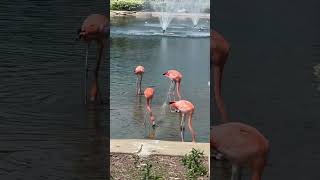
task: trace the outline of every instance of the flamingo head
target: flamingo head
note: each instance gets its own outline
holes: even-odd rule
[[[168,72],[166,72],[162,74],[164,76],[168,78],[169,78],[169,76]]]
[[[170,101],[169,104],[171,107],[177,109],[176,102],[177,101]]]
[[[144,67],[140,65],[136,67],[134,71],[135,74],[138,75],[142,75],[144,72]]]

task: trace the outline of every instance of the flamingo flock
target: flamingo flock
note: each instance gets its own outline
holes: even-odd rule
[[[224,39],[222,35],[215,31],[211,31],[211,57],[213,57],[214,85],[214,97],[223,123],[212,127],[211,133],[210,144],[212,148],[218,151],[216,158],[223,156],[232,163],[232,180],[238,177],[242,167],[247,166],[250,168],[252,173],[251,180],[261,180],[262,174],[266,163],[269,150],[269,141],[257,129],[246,124],[238,122],[231,122],[226,111],[221,91],[223,71],[225,65],[230,51],[230,44]],[[78,31],[78,39],[84,40],[87,43],[85,69],[85,104],[87,100],[87,87],[86,87],[88,75],[88,51],[92,41],[96,41],[98,48],[98,54],[95,71],[95,79],[90,91],[90,100],[95,102],[98,92],[98,78],[100,65],[102,61],[103,51],[106,46],[106,39],[109,31],[108,20],[106,16],[97,14],[92,14],[87,17]],[[194,105],[190,102],[181,98],[180,90],[182,75],[178,70],[169,70],[162,75],[170,79],[170,84],[167,96],[166,103],[170,104],[170,108],[175,109],[181,116],[180,126],[181,134],[181,140],[184,141],[184,125],[186,116],[188,116],[188,126],[192,136],[192,142],[195,142],[195,132],[192,127],[192,117],[195,109]],[[155,128],[155,117],[152,111],[151,104],[155,90],[149,87],[144,90],[144,95],[146,99],[146,109],[149,114],[149,123]],[[136,95],[142,95],[142,78],[145,71],[144,67],[140,65],[135,68],[134,73],[137,77],[136,86]]]
[[[192,142],[195,142],[195,132],[192,127],[192,116],[194,112],[194,105],[190,102],[186,100],[181,100],[180,86],[182,78],[182,74],[179,71],[175,70],[169,70],[162,75],[170,79],[170,85],[165,103],[167,103],[170,105],[170,109],[172,109],[177,110],[173,112],[177,112],[181,113],[180,129],[181,133],[181,139],[183,143],[184,141],[184,128],[185,116],[189,116],[188,121],[188,126],[190,131],[192,135]],[[144,95],[146,99],[146,110],[149,114],[149,121],[153,128],[154,126],[155,128],[155,118],[151,108],[151,102],[154,95],[155,90],[151,87],[147,87],[144,92]],[[141,95],[141,92],[142,76],[144,73],[145,68],[143,66],[139,65],[135,68],[134,73],[137,77],[136,86],[136,95]],[[177,101],[176,99],[176,95],[178,99]]]
[[[212,51],[214,71],[214,91],[216,103],[221,116],[223,123],[212,127],[211,131],[210,146],[219,152],[215,158],[220,159],[222,155],[232,163],[232,175],[231,180],[240,178],[241,168],[245,166],[249,167],[252,173],[251,180],[261,180],[262,174],[266,163],[269,150],[269,141],[256,129],[246,124],[238,122],[230,122],[229,118],[227,114],[222,96],[221,89],[222,78],[224,66],[226,63],[230,50],[229,43],[224,39],[222,35],[215,31],[211,31],[211,36]]]

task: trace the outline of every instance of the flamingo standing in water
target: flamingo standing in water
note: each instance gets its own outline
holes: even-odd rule
[[[188,121],[188,126],[190,131],[192,135],[192,142],[195,142],[195,132],[192,127],[192,116],[194,112],[194,106],[191,102],[184,100],[180,100],[178,101],[173,101],[169,102],[170,106],[176,109],[178,109],[182,116],[181,119],[180,124],[181,138],[183,143],[184,139],[184,127],[185,115],[187,115],[189,116]]]
[[[171,80],[169,88],[166,99],[163,105],[163,109],[167,104],[167,103],[171,101],[175,101],[175,90],[176,88],[178,99],[179,100],[181,100],[180,90],[180,86],[182,78],[182,74],[179,71],[175,70],[168,70],[167,72],[163,73],[163,75]],[[171,105],[170,108],[171,112],[173,112],[171,108]],[[178,111],[179,110],[175,111],[178,112]]]
[[[230,47],[226,40],[217,32],[213,31],[211,35],[211,42],[213,49],[214,66],[214,91],[218,109],[222,116],[223,121],[227,123],[212,127],[211,133],[210,144],[212,148],[220,152],[217,157],[222,153],[232,164],[232,175],[231,179],[234,180],[240,177],[239,174],[240,173],[239,168],[248,165],[252,173],[251,180],[261,180],[262,174],[266,163],[269,150],[269,141],[255,128],[245,124],[237,122],[228,122],[227,114],[224,108],[223,100],[221,94],[221,90],[222,72],[228,56]]]
[[[152,88],[146,88],[144,92],[144,96],[145,96],[147,101],[146,106],[147,112],[149,112],[150,117],[149,121],[152,126],[154,127],[155,125],[155,120],[154,116],[152,112],[151,106],[151,102],[154,94],[154,89]]]
[[[142,94],[141,87],[142,79],[144,72],[144,67],[140,65],[136,67],[134,71],[134,73],[135,73],[137,77],[136,86],[136,93],[137,95],[141,95]]]
[[[108,38],[109,29],[108,20],[106,16],[98,14],[90,14],[84,21],[81,27],[81,28],[78,29],[78,33],[79,39],[83,39],[87,44],[86,55],[85,70],[86,68],[85,77],[85,104],[87,100],[87,89],[88,67],[88,53],[90,45],[92,41],[96,41],[98,46],[98,54],[95,72],[95,79],[92,86],[90,93],[90,100],[94,102],[97,97],[98,89],[99,89],[98,84],[98,74],[101,62],[102,62],[103,56],[102,58],[103,51],[107,44],[106,41],[107,36]]]

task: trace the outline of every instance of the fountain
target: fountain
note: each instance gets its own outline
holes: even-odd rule
[[[174,17],[180,15],[185,12],[186,12],[188,16],[192,19],[193,25],[195,28],[197,26],[202,12],[205,8],[210,6],[210,1],[208,0],[149,0],[149,3],[154,11],[159,13],[159,17],[160,25],[162,29],[163,34],[164,33],[168,27]]]
[[[205,8],[210,6],[210,1],[206,0],[190,0],[189,7],[191,15],[191,18],[194,26],[195,28],[198,24],[201,14]]]
[[[160,25],[164,33],[166,30],[173,18],[175,13],[177,13],[177,12],[180,7],[182,3],[181,0],[150,0],[150,4],[154,11],[159,12],[159,17]]]

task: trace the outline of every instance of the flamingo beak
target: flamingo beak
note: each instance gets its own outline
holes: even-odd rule
[[[170,105],[176,102],[174,101],[170,101],[169,103]]]
[[[163,75],[166,75],[166,73],[163,73]]]

